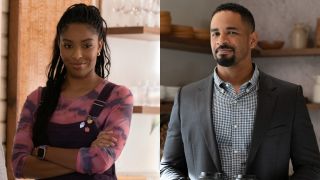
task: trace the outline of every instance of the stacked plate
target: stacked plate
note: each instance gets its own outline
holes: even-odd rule
[[[194,31],[194,36],[196,39],[205,40],[210,40],[210,33],[209,29],[203,29],[195,28]]]
[[[189,26],[176,25],[172,25],[171,29],[172,31],[173,36],[179,38],[184,38],[186,39],[193,38],[194,34],[193,27]]]
[[[160,33],[163,34],[169,34],[171,31],[171,16],[169,11],[160,11]]]

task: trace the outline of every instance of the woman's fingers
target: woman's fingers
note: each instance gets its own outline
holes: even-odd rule
[[[99,134],[97,138],[98,140],[102,139],[100,140],[104,139],[102,140],[108,140],[113,142],[117,142],[117,138],[114,138],[116,137],[111,134],[101,133],[103,134]]]
[[[101,148],[110,147],[114,147],[116,145],[117,139],[118,138],[114,137],[113,132],[112,130],[104,130],[106,131],[101,131],[98,135],[96,140],[92,142],[91,146],[93,146]]]
[[[96,147],[100,148],[109,147],[115,146],[115,144],[111,142],[107,141],[109,142],[98,141],[100,140],[96,140],[91,143],[91,147]]]

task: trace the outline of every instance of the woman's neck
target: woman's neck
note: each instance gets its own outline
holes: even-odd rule
[[[67,75],[64,83],[62,89],[62,95],[66,97],[77,97],[82,96],[94,89],[97,85],[103,81],[103,78],[99,77],[97,74],[93,74],[95,75],[84,77],[86,78],[74,78]]]

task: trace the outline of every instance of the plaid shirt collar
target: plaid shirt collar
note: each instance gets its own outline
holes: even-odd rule
[[[253,65],[254,71],[252,76],[250,80],[241,85],[240,90],[243,89],[244,89],[248,92],[251,92],[253,90],[258,90],[258,86],[259,70],[256,64],[253,63]],[[223,81],[218,75],[217,72],[217,67],[215,67],[213,76],[214,80],[214,83],[217,88],[218,86],[218,90],[221,92],[229,91],[230,88],[227,87],[228,82]]]

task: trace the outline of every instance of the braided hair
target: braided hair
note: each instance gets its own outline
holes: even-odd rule
[[[51,63],[49,64],[48,69],[46,86],[42,89],[42,93],[40,103],[37,111],[35,115],[35,122],[33,128],[33,135],[32,139],[35,146],[43,145],[48,143],[48,139],[47,130],[48,123],[52,116],[57,106],[61,91],[62,85],[65,79],[66,69],[60,56],[59,40],[61,35],[69,24],[76,23],[80,23],[90,25],[94,30],[95,28],[99,40],[103,40],[103,44],[100,56],[97,56],[97,61],[95,67],[95,73],[99,76],[103,78],[109,77],[111,63],[110,60],[110,50],[106,40],[107,26],[106,21],[101,17],[100,12],[95,6],[87,5],[81,3],[79,4],[75,4],[69,7],[64,13],[57,25],[56,34],[54,41]]]

